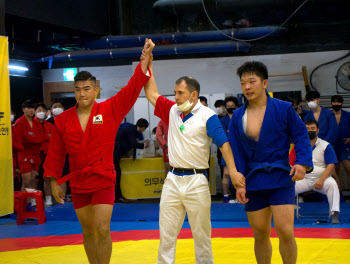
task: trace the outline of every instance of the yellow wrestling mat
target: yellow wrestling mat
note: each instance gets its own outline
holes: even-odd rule
[[[83,245],[66,245],[68,246],[49,247],[3,252],[0,253],[0,263],[3,264],[35,264],[77,264],[88,263],[85,253]],[[350,239],[326,239],[304,238],[297,238],[298,250],[298,259],[297,263],[314,264],[350,264]],[[248,263],[256,263],[254,255],[254,242],[253,238],[212,238],[212,244],[215,264]],[[121,264],[152,264],[156,263],[159,240],[139,240],[137,241],[130,241],[114,242],[112,255],[110,263]],[[176,259],[175,264],[191,264],[195,263],[193,239],[179,239],[177,245]],[[278,248],[278,238],[271,238],[273,249],[272,263],[282,263]]]

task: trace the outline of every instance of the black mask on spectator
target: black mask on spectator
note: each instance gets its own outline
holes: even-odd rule
[[[298,109],[298,107],[294,107],[295,111],[299,110]]]
[[[332,107],[334,110],[334,111],[338,112],[342,107],[342,105],[332,105]]]
[[[310,140],[312,140],[316,138],[316,131],[308,131],[308,135]]]
[[[232,114],[235,109],[233,108],[227,108],[227,112],[230,114]]]

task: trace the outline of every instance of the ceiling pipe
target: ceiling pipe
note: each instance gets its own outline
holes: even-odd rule
[[[211,41],[228,40],[229,38],[220,32],[215,30],[215,31],[187,32],[183,32],[159,34],[138,35],[120,36],[106,36],[94,41],[89,41],[83,44],[84,48],[89,49],[121,48],[130,47],[139,47],[143,46],[146,38],[152,39],[154,42],[165,41],[169,41],[175,44]],[[242,39],[251,39],[263,36],[272,33],[268,36],[277,36],[287,31],[287,29],[282,27],[268,26],[264,27],[238,28],[222,30],[223,33],[232,37]]]
[[[247,53],[250,48],[250,44],[242,42],[226,41],[219,41],[215,42],[206,42],[186,44],[167,45],[161,46],[156,46],[152,53],[156,56],[161,55],[195,54],[200,53],[234,52],[233,53],[239,52],[243,52]],[[109,59],[131,57],[137,57],[141,55],[141,49],[138,47],[132,47],[134,48],[111,49],[87,50],[83,51],[69,52],[60,53],[52,56],[44,57],[36,62],[41,62],[64,61],[78,60],[91,59]]]

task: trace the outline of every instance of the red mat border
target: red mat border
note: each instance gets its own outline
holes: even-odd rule
[[[44,247],[57,246],[76,245],[83,244],[83,238],[82,234],[77,234],[73,235],[65,235],[41,237],[12,238],[8,239],[0,239],[0,252],[13,251],[27,249],[32,249]],[[295,237],[300,238],[332,239],[350,239],[350,228],[294,228]],[[159,230],[135,230],[133,231],[126,231],[112,232],[112,242],[146,240],[159,240]],[[212,228],[212,238],[230,238],[253,237],[253,233],[251,228]],[[188,239],[193,237],[190,229],[182,229],[178,237],[180,239]],[[273,227],[271,234],[271,237],[278,237]]]

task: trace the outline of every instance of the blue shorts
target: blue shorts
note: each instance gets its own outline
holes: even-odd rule
[[[274,205],[295,204],[295,184],[292,184],[291,186],[274,189],[270,189],[254,191],[247,191],[246,196],[249,200],[247,204],[245,204],[245,211],[249,212],[250,211],[257,211],[268,207]]]
[[[339,147],[335,146],[334,149],[335,150],[338,161],[346,160],[350,160],[350,148],[343,147]]]

